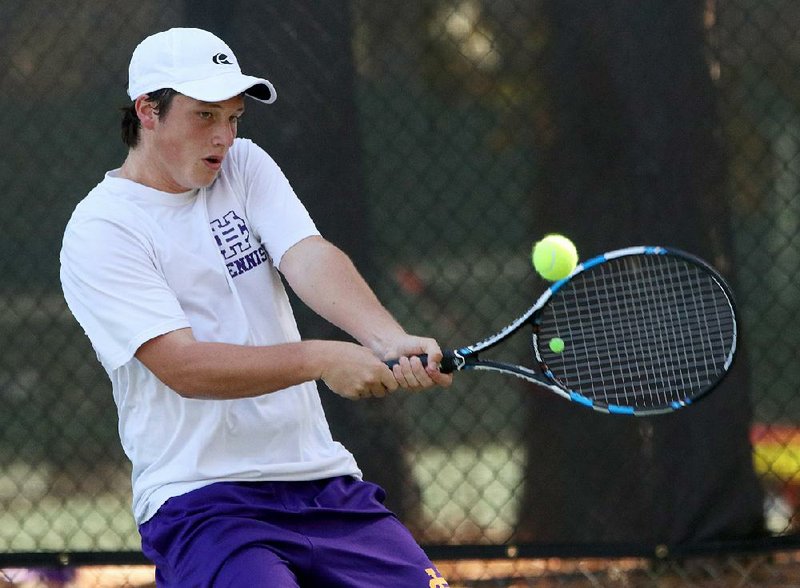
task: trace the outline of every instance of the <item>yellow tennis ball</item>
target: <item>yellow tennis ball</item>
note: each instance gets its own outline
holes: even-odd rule
[[[575,245],[566,237],[556,234],[549,234],[535,244],[532,251],[532,260],[534,268],[545,279],[551,281],[558,281],[568,276],[575,268],[578,262],[578,255]]]

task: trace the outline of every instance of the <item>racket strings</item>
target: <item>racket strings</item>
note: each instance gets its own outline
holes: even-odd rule
[[[600,264],[576,277],[553,297],[540,319],[539,336],[545,342],[554,336],[563,339],[567,347],[561,354],[539,349],[547,366],[553,376],[569,389],[603,404],[638,407],[663,406],[685,401],[702,393],[715,382],[731,361],[736,339],[736,327],[733,308],[727,294],[716,279],[704,270],[677,257],[648,255],[626,257]]]

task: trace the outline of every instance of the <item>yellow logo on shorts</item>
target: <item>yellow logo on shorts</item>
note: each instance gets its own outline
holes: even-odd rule
[[[426,573],[432,578],[429,582],[429,588],[445,588],[450,586],[446,581],[435,568],[427,568]]]

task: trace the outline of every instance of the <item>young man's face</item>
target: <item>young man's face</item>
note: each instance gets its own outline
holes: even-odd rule
[[[203,102],[179,94],[175,96],[165,116],[158,117],[152,135],[153,157],[151,170],[155,175],[156,188],[166,192],[177,193],[208,186],[214,181],[221,168],[223,160],[237,134],[238,122],[244,111],[244,99],[241,95],[221,102]]]

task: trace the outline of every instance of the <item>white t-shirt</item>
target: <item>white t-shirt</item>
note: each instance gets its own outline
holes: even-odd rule
[[[263,150],[248,140],[237,139],[226,157],[220,175],[210,187],[181,194],[168,194],[119,177],[114,170],[78,204],[66,228],[61,253],[61,281],[67,304],[83,328],[111,380],[119,417],[119,431],[123,449],[133,465],[133,514],[139,525],[150,518],[167,499],[218,481],[311,480],[340,475],[361,475],[352,455],[331,437],[315,383],[311,382],[254,398],[230,400],[185,399],[161,382],[133,354],[152,337],[189,326],[197,340],[249,345],[270,345],[301,340],[290,305],[276,268],[285,252],[298,241],[319,233],[278,166]]]

